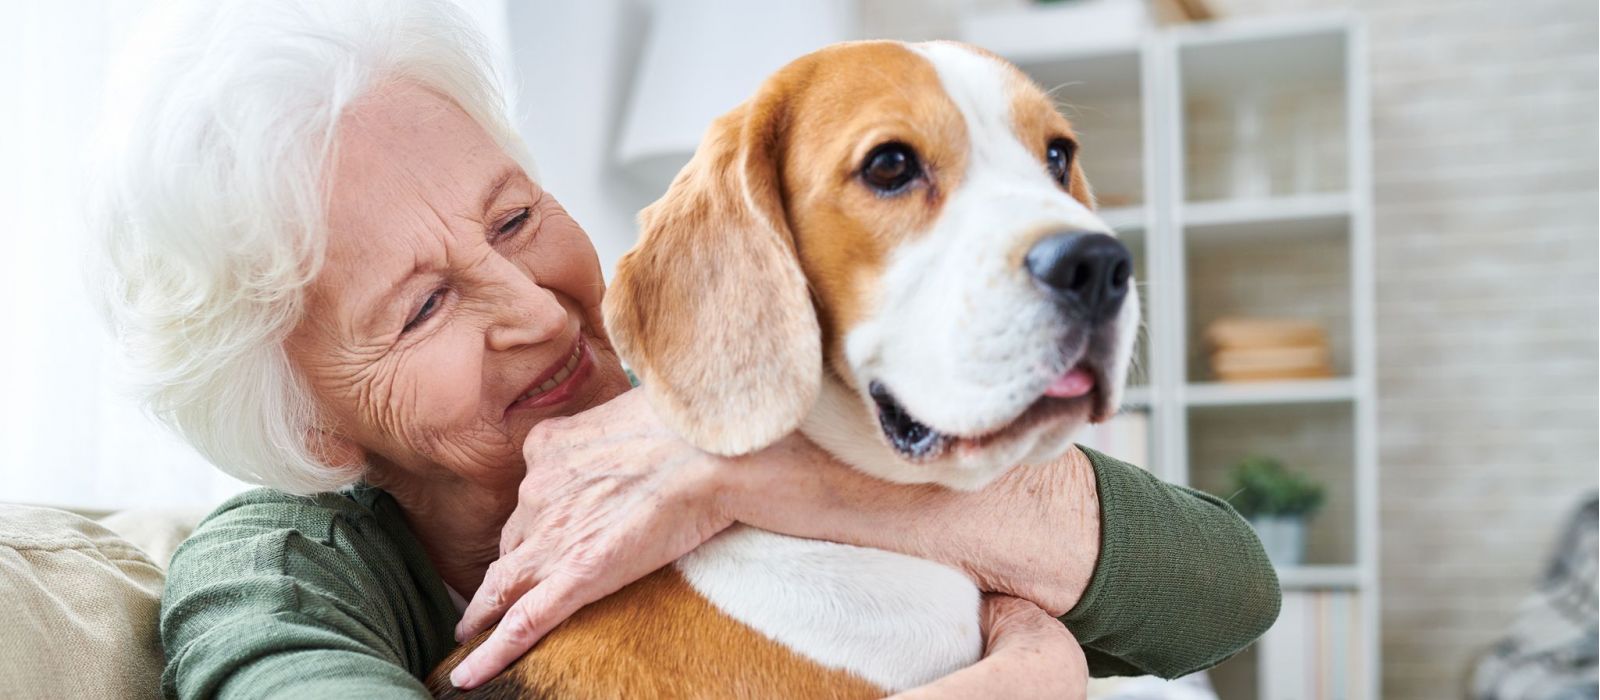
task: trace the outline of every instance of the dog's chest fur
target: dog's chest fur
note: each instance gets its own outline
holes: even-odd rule
[[[891,552],[785,536],[737,525],[678,561],[676,565],[693,588],[727,615],[825,667],[845,670],[891,693],[922,685],[978,661],[983,649],[979,618],[980,591],[964,574],[944,565]]]

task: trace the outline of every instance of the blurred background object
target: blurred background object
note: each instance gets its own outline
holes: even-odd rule
[[[1254,527],[1269,558],[1279,567],[1295,567],[1303,564],[1305,556],[1305,533],[1308,521],[1323,504],[1325,493],[1323,487],[1305,474],[1291,471],[1278,460],[1263,456],[1250,456],[1236,463],[1231,470],[1232,489],[1225,495],[1230,504]]]
[[[1315,379],[1333,376],[1326,333],[1318,323],[1293,319],[1273,319],[1226,317],[1213,320],[1204,331],[1205,340],[1211,349],[1210,364],[1212,376],[1221,381]]]
[[[1122,416],[1084,432],[1084,441],[1176,481],[1232,497],[1232,468],[1253,455],[1270,455],[1322,488],[1322,506],[1304,528],[1303,561],[1279,569],[1286,600],[1280,622],[1261,643],[1215,670],[1208,681],[1224,699],[1465,697],[1477,667],[1481,697],[1517,697],[1496,675],[1558,638],[1524,625],[1529,584],[1545,566],[1543,549],[1578,495],[1595,488],[1600,414],[1597,116],[1597,5],[1591,0],[1158,0],[1060,0],[833,0],[823,3],[660,0],[461,0],[490,36],[543,182],[591,234],[607,271],[634,241],[634,214],[662,193],[673,159],[686,160],[708,118],[754,90],[764,73],[791,55],[840,38],[973,39],[1005,55],[1052,92],[1081,135],[1081,157],[1106,219],[1134,251],[1148,321]],[[9,302],[0,364],[0,500],[108,510],[139,506],[211,506],[242,486],[207,466],[123,399],[122,376],[84,292],[79,200],[86,185],[83,147],[96,119],[106,62],[132,20],[155,0],[69,0],[0,6],[0,134],[0,204],[8,214],[0,291]],[[1127,684],[1143,697],[1181,697],[1186,690]],[[1577,611],[1592,630],[1593,607]]]
[[[1600,683],[1597,679],[1597,647],[1600,643],[1600,626],[1596,623],[1597,611],[1597,520],[1600,504],[1592,493],[1584,504],[1573,512],[1559,537],[1537,588],[1520,606],[1508,632],[1480,658],[1473,672],[1472,697],[1477,700],[1508,698],[1546,698],[1552,700],[1578,700],[1600,696]]]
[[[765,77],[799,56],[826,45],[854,38],[854,4],[848,0],[813,0],[801,3],[784,0],[749,0],[733,3],[722,0],[677,0],[661,5],[653,15],[635,77],[617,148],[618,166],[648,187],[661,192],[689,160],[711,121],[748,98]]]

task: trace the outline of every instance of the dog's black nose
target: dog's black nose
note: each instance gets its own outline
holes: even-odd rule
[[[1104,233],[1080,231],[1067,231],[1046,236],[1030,248],[1024,261],[1029,274],[1048,290],[1058,302],[1083,314],[1085,321],[1093,323],[1107,319],[1118,311],[1127,293],[1132,270],[1132,256],[1126,247],[1115,238]]]

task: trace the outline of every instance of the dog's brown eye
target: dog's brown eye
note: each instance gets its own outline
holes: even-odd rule
[[[1053,178],[1064,187],[1069,186],[1071,166],[1076,150],[1076,143],[1064,138],[1057,138],[1048,144],[1046,154],[1046,160],[1049,171]]]
[[[867,185],[881,194],[898,194],[923,173],[914,151],[907,145],[895,142],[881,145],[868,154],[862,166],[861,177]]]

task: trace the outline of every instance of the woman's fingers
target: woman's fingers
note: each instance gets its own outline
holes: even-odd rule
[[[467,656],[451,673],[451,684],[463,690],[474,688],[499,673],[527,652],[548,632],[587,603],[604,596],[605,592],[590,596],[585,595],[580,583],[570,577],[556,576],[536,586],[512,605],[490,636]]]
[[[496,622],[526,593],[534,588],[538,583],[532,567],[523,564],[529,557],[516,552],[512,552],[490,565],[481,584],[466,608],[455,630],[455,638],[458,643],[466,641]]]

